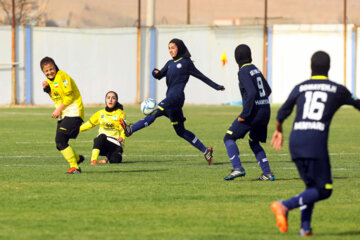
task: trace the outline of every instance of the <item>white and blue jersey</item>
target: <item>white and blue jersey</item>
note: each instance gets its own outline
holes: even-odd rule
[[[328,140],[329,128],[332,118],[337,110],[343,105],[351,105],[360,110],[360,99],[353,99],[351,94],[346,87],[329,80],[324,76],[314,76],[309,80],[305,81],[298,85],[294,88],[286,101],[280,109],[277,116],[277,120],[281,123],[290,115],[296,104],[296,116],[293,124],[293,128],[290,135],[289,146],[292,159],[321,159],[328,158]]]

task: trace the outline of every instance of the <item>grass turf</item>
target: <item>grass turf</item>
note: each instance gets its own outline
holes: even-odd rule
[[[51,119],[52,108],[0,108],[0,239],[258,239],[293,239],[298,237],[300,218],[299,210],[291,211],[289,217],[289,231],[285,234],[279,232],[275,224],[275,219],[269,207],[272,201],[288,198],[304,190],[304,186],[290,158],[286,140],[284,149],[276,153],[269,145],[278,106],[273,107],[267,143],[263,145],[276,178],[275,182],[256,182],[261,172],[249,147],[246,139],[238,141],[242,162],[247,172],[246,177],[228,182],[222,180],[232,169],[222,140],[227,129],[241,109],[233,106],[185,106],[186,128],[194,132],[204,144],[214,146],[214,162],[210,168],[201,153],[175,134],[167,118],[160,118],[150,127],[146,128],[127,139],[123,164],[117,165],[90,166],[91,141],[97,134],[97,129],[88,130],[69,142],[77,152],[85,155],[86,160],[81,166],[84,173],[76,175],[65,175],[68,165],[56,149],[54,143],[56,120]],[[317,239],[360,239],[360,125],[360,113],[352,108],[343,106],[336,115],[331,126],[329,143],[334,179],[334,192],[330,198],[315,205],[312,226]],[[134,122],[142,117],[139,108],[134,106],[124,106],[129,120]],[[289,135],[292,122],[292,116],[284,124],[285,136]],[[87,119],[100,108],[86,108]]]

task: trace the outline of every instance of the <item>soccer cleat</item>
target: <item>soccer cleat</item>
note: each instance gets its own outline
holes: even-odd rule
[[[208,165],[211,165],[213,160],[213,148],[211,147],[207,147],[205,152],[204,155],[205,158],[208,163]]]
[[[311,236],[315,236],[315,235],[310,228],[310,230],[305,230],[302,228],[301,227],[299,234],[300,236],[304,237]]]
[[[263,173],[259,178],[258,180],[267,181],[273,181],[275,180],[275,176],[271,173],[269,174],[265,174]]]
[[[288,209],[283,205],[281,201],[276,201],[271,204],[271,209],[272,211],[275,215],[276,219],[276,223],[279,228],[280,231],[283,232],[287,232],[288,228],[287,220],[288,214]]]
[[[91,163],[91,165],[97,165],[97,160],[92,160]]]
[[[81,164],[85,159],[83,155],[79,155],[79,161],[78,159],[77,164]]]
[[[105,164],[109,161],[106,159],[102,159],[101,161],[100,159],[98,163],[101,164]]]
[[[132,135],[132,133],[131,124],[126,123],[126,121],[125,120],[120,118],[119,120],[120,124],[124,130],[125,136],[128,137]]]
[[[72,167],[65,173],[68,174],[80,174],[81,173],[81,169],[79,167],[78,169],[74,167]]]
[[[233,180],[238,177],[242,177],[246,175],[246,173],[245,169],[241,167],[240,169],[238,168],[232,170],[229,175],[224,178],[224,180]]]

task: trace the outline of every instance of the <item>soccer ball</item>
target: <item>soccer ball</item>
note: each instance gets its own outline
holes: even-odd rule
[[[149,115],[154,112],[157,108],[157,104],[156,100],[155,100],[151,98],[147,98],[149,99],[145,99],[141,104],[141,111],[142,111],[144,115]]]

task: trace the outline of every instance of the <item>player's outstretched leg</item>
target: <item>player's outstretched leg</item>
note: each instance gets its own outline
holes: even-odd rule
[[[283,204],[281,201],[276,201],[271,204],[271,209],[274,214],[275,214],[276,222],[277,226],[278,226],[280,231],[283,232],[287,232],[288,228],[287,218],[288,216],[288,210]]]
[[[239,150],[236,144],[235,140],[231,135],[227,133],[224,138],[224,143],[227,150],[227,153],[231,163],[233,167],[233,169],[230,173],[230,174],[225,177],[224,180],[232,180],[238,177],[243,177],[247,174],[245,170],[242,166],[240,160],[239,154]]]
[[[260,175],[259,180],[272,181],[276,180],[275,179],[275,177],[273,173],[271,172],[268,160],[266,156],[266,154],[264,150],[259,143],[259,141],[255,140],[253,140],[249,138],[249,145],[255,156],[259,165],[263,172],[261,176]]]
[[[209,146],[210,147],[207,147],[205,152],[204,153],[205,160],[208,162],[208,165],[211,165],[213,160],[213,148]]]

